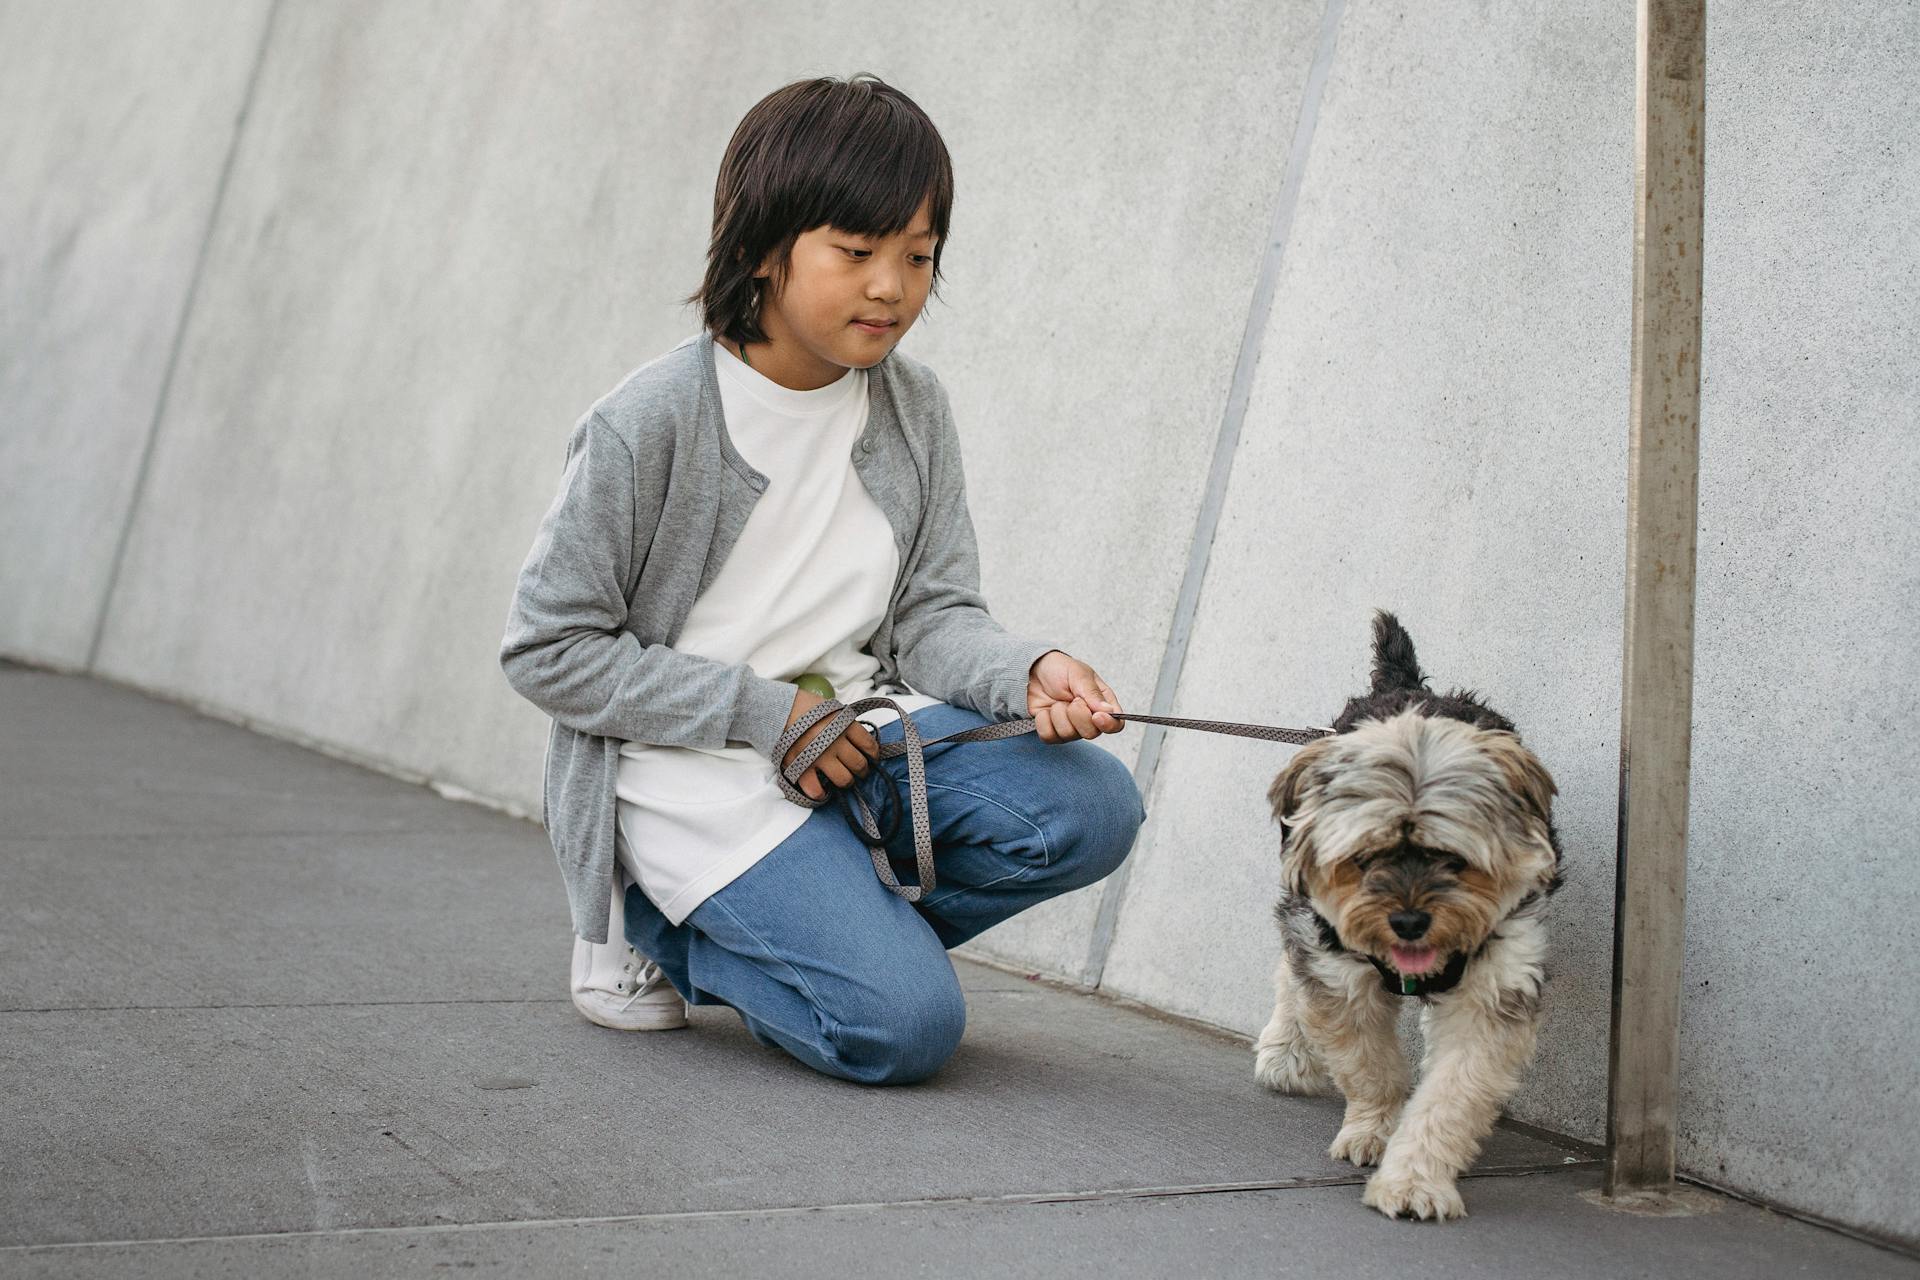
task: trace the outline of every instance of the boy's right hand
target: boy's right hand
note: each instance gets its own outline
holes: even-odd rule
[[[826,800],[826,786],[843,787],[851,785],[856,775],[865,776],[879,756],[879,744],[864,724],[856,720],[846,728],[801,776],[796,784],[803,793],[817,801]],[[821,719],[792,745],[780,762],[782,773],[816,735],[827,727],[832,716]],[[787,723],[791,724],[824,699],[805,689],[798,689]]]

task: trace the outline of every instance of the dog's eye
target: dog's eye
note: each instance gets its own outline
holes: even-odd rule
[[[1467,870],[1470,865],[1466,859],[1457,855],[1448,854],[1440,860],[1444,868],[1456,876]]]

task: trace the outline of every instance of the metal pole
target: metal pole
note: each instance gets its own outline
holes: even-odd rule
[[[1690,753],[1698,450],[1704,152],[1705,0],[1639,0],[1636,196],[1626,590],[1606,1196],[1665,1192],[1673,1186]]]

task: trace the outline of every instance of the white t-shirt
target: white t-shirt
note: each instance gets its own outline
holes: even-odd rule
[[[868,421],[868,372],[854,368],[826,387],[802,391],[778,385],[715,342],[714,356],[727,432],[740,455],[770,479],[721,569],[692,607],[673,648],[728,663],[744,662],[765,679],[793,680],[807,671],[825,675],[842,703],[874,695],[878,660],[862,651],[883,617],[900,564],[893,529],[852,466],[853,450]],[[738,877],[809,819],[813,811],[786,798],[775,780],[775,764],[750,746],[709,749],[623,742],[617,777],[618,856],[630,875],[670,922],[678,926],[704,899]],[[910,712],[940,699],[912,692],[887,694]],[[898,717],[884,706],[860,713],[860,720],[877,727]]]

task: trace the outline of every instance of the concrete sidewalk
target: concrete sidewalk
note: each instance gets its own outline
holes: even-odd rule
[[[1334,1101],[1275,1098],[1252,1083],[1250,1050],[1240,1040],[966,963],[970,1014],[966,1043],[934,1081],[879,1091],[828,1080],[751,1041],[728,1009],[698,1009],[689,1032],[623,1035],[586,1024],[565,999],[568,923],[549,845],[539,828],[106,683],[0,666],[0,1275],[362,1275],[457,1269],[513,1275],[1381,1275],[1920,1275],[1914,1260],[1733,1200],[1700,1217],[1660,1219],[1621,1215],[1588,1202],[1599,1172],[1589,1149],[1512,1127],[1495,1134],[1465,1192],[1472,1217],[1449,1226],[1390,1222],[1360,1206],[1357,1172],[1324,1154],[1339,1114]]]

